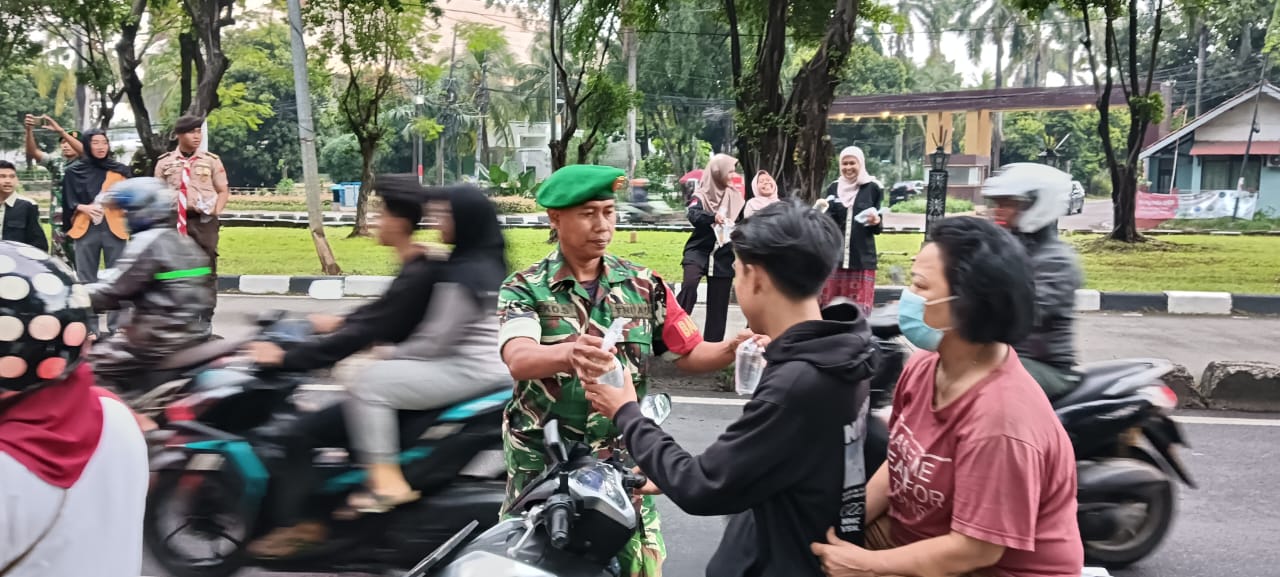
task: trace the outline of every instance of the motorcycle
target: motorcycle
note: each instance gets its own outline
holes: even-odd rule
[[[545,448],[550,468],[529,483],[513,503],[510,511],[519,516],[505,520],[479,535],[464,547],[458,548],[476,528],[474,524],[464,528],[419,563],[405,577],[452,577],[519,575],[529,577],[604,577],[619,572],[616,557],[635,533],[642,530],[642,520],[631,499],[631,492],[647,484],[646,476],[633,473],[615,455],[603,460],[596,457],[590,447],[582,443],[565,444],[561,439],[557,419],[551,419],[544,424]],[[641,412],[660,424],[670,415],[671,400],[666,394],[647,395],[641,404]]]
[[[1193,489],[1197,486],[1175,451],[1178,445],[1188,446],[1180,427],[1170,416],[1178,404],[1176,394],[1161,380],[1174,370],[1172,362],[1158,359],[1127,359],[1080,365],[1082,381],[1072,392],[1051,402],[1072,443],[1077,463],[1078,520],[1087,562],[1111,568],[1124,568],[1147,557],[1158,547],[1168,533],[1175,515],[1176,479]],[[872,382],[896,382],[913,348],[902,342],[898,326],[896,303],[877,308],[869,317],[876,345],[882,347],[881,367]],[[868,470],[877,470],[887,456],[887,416],[893,388],[888,389],[889,402],[884,404],[882,387],[880,411],[882,418],[869,420],[866,453]]]
[[[345,506],[348,494],[363,487],[366,473],[341,450],[347,444],[340,404],[324,409],[332,419],[322,418],[312,431],[299,432],[301,386],[309,381],[308,375],[263,372],[247,364],[228,363],[196,373],[180,398],[166,409],[165,439],[150,461],[153,477],[144,519],[144,544],[153,558],[175,577],[226,577],[251,564],[269,571],[312,572],[343,571],[381,573],[414,565],[423,550],[438,546],[461,527],[495,524],[505,492],[505,470],[501,458],[502,409],[513,394],[510,382],[499,383],[471,399],[440,410],[399,412],[402,448],[400,462],[407,480],[423,497],[386,513],[336,520],[334,513]],[[328,521],[328,540],[286,558],[251,558],[246,545],[284,523],[269,506],[288,491],[297,491],[298,460],[289,458],[317,445],[302,465],[312,480],[306,506],[306,518]],[[258,339],[274,342],[286,349],[312,336],[310,323],[302,319],[265,320]],[[184,535],[195,543],[184,543],[177,538]]]

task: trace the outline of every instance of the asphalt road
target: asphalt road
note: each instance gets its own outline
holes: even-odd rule
[[[1174,529],[1158,553],[1139,566],[1116,574],[1125,577],[1273,577],[1280,566],[1280,515],[1276,515],[1275,480],[1280,469],[1280,415],[1226,415],[1210,412],[1183,412],[1185,430],[1192,447],[1182,455],[1201,488],[1180,490],[1180,509]],[[1274,359],[1274,343],[1280,340],[1280,319],[1223,319],[1089,315],[1081,320],[1081,347],[1085,360],[1152,355],[1162,356],[1189,365],[1195,375],[1205,362],[1219,358]],[[678,577],[702,575],[705,564],[717,545],[724,525],[722,519],[690,517],[664,499],[660,504],[668,549],[665,574]],[[687,449],[696,452],[706,447],[741,412],[734,398],[678,397],[671,419],[664,425]],[[247,319],[264,309],[279,308],[301,312],[341,311],[356,305],[359,301],[318,301],[294,298],[233,297],[223,295],[215,322],[218,333],[231,338],[251,335],[254,329]],[[144,575],[164,575],[150,562],[144,568]],[[265,573],[247,572],[244,577],[266,577]]]

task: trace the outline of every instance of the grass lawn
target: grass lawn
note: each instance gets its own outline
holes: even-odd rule
[[[1112,291],[1153,292],[1164,290],[1195,290],[1266,294],[1280,293],[1280,237],[1227,237],[1205,236],[1166,237],[1134,248],[1095,243],[1097,236],[1082,235],[1069,238],[1082,252],[1088,288]],[[318,263],[311,240],[304,229],[264,228],[224,228],[222,236],[220,269],[227,274],[259,274],[318,275]],[[618,233],[611,248],[614,254],[652,267],[669,282],[679,282],[681,253],[688,233],[638,231],[635,244],[630,242],[631,232]],[[393,275],[396,267],[389,253],[366,238],[348,239],[349,228],[328,227],[328,237],[345,274],[372,275]],[[911,257],[918,251],[922,236],[908,233],[879,236],[877,245],[881,254],[879,284],[891,284],[890,271],[896,265],[908,271]],[[548,254],[547,230],[514,229],[508,231],[509,257],[514,267],[523,268]]]

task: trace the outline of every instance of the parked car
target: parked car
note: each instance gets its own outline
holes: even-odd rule
[[[917,195],[925,192],[926,188],[926,182],[919,180],[914,181],[908,181],[898,182],[894,184],[889,193],[889,205],[891,206],[904,201],[909,200]]]
[[[1068,203],[1068,210],[1067,214],[1082,214],[1085,201],[1086,192],[1082,184],[1078,181],[1072,180],[1072,188]]]

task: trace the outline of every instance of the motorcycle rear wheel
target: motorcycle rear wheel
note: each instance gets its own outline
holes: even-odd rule
[[[1109,569],[1123,569],[1147,557],[1157,549],[1167,535],[1172,525],[1176,510],[1176,493],[1170,480],[1169,491],[1157,491],[1150,495],[1134,495],[1130,500],[1130,506],[1140,505],[1146,508],[1136,528],[1129,532],[1127,538],[1108,541],[1084,541],[1084,549],[1086,564],[1101,565]]]
[[[251,523],[240,514],[238,492],[221,478],[221,474],[173,470],[157,472],[154,484],[149,492],[144,519],[144,544],[147,551],[172,577],[230,577],[247,564],[246,542],[252,533]],[[209,533],[208,528],[216,525],[216,520],[207,518],[211,512],[214,517],[230,517],[239,522],[244,529],[238,539],[223,533],[223,539],[235,547],[212,562],[203,562],[186,556],[172,546],[172,539],[186,527],[199,523],[205,525],[205,530],[197,532]],[[189,508],[180,518],[186,519],[176,530],[161,526],[162,513],[169,511],[180,499],[187,499]],[[184,497],[183,492],[193,493]]]

